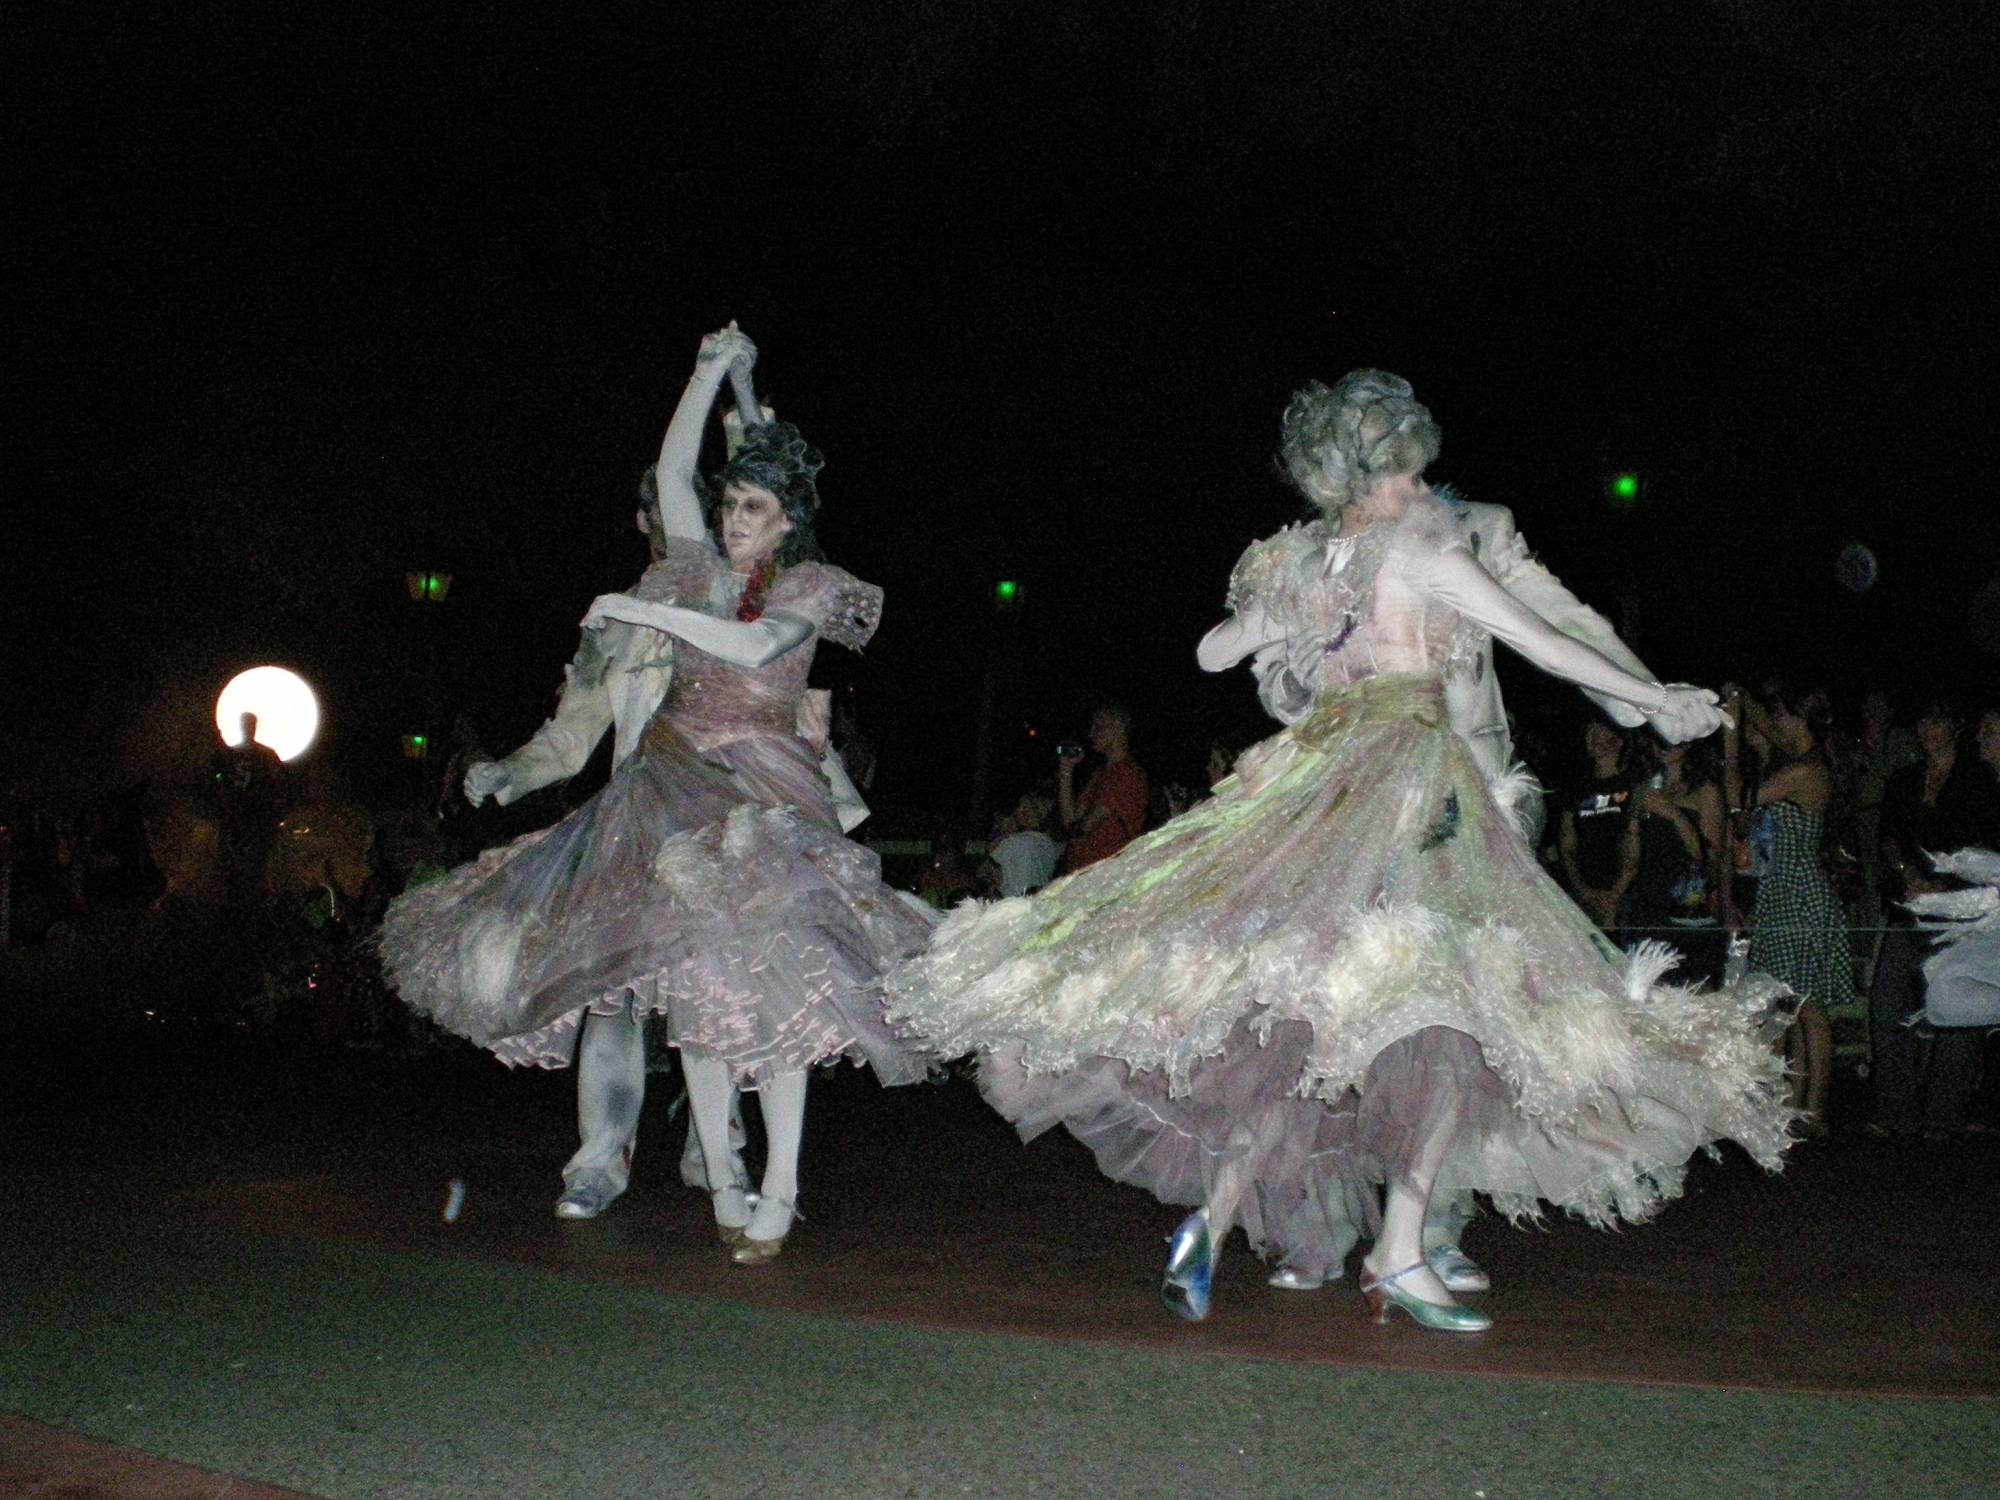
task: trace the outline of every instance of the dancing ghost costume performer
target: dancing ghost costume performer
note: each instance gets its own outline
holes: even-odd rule
[[[666,554],[630,593],[595,600],[585,630],[637,627],[675,640],[671,686],[602,792],[552,828],[527,835],[397,900],[383,925],[384,962],[407,1003],[512,1064],[565,1067],[587,1016],[658,1016],[681,1055],[721,1239],[744,1264],[775,1257],[793,1220],[808,1069],[838,1056],[866,1062],[890,1085],[923,1079],[926,1065],[884,1025],[878,976],[891,962],[922,947],[929,923],[880,881],[877,857],[843,837],[830,786],[797,726],[817,641],[861,649],[878,623],[882,592],[819,560],[812,528],[820,457],[788,423],[758,425],[710,484],[719,550],[694,487],[701,431],[727,368],[754,355],[734,329],[710,336],[668,431],[657,475]],[[759,1193],[737,1174],[729,1137],[730,1112],[739,1087],[757,1090],[770,1147]]]
[[[613,768],[630,760],[672,681],[673,638],[646,627],[614,622],[587,632],[567,669],[556,712],[521,747],[498,761],[476,761],[465,769],[464,793],[475,807],[490,796],[504,807],[532,792],[580,773],[607,730],[613,735]],[[593,1010],[585,1016],[576,1058],[580,1147],[565,1165],[556,1214],[572,1220],[597,1217],[627,1190],[647,1086],[647,1017],[628,1003],[620,1014]],[[823,744],[824,694],[812,693],[801,704],[800,733],[821,752],[820,768],[832,787],[843,830],[851,830],[869,815],[836,752]],[[728,346],[746,354],[728,367],[740,418],[731,431],[730,455],[740,447],[741,432],[765,419],[751,380],[751,344],[739,338]],[[659,562],[666,554],[666,533],[659,511],[656,470],[648,470],[637,521]],[[705,1190],[709,1184],[697,1133],[690,1127],[680,1169],[684,1182]],[[675,444],[665,442],[659,462],[671,465],[676,459]],[[732,1139],[743,1139],[740,1117],[732,1117]],[[743,1174],[732,1159],[731,1182]]]
[[[1308,490],[1327,515],[1250,547],[1231,578],[1231,617],[1201,643],[1202,666],[1219,671],[1276,644],[1317,662],[1312,712],[1241,757],[1214,797],[1104,862],[1027,898],[962,908],[941,926],[928,952],[891,975],[891,1018],[943,1053],[980,1052],[985,1096],[1026,1138],[1061,1123],[1089,1147],[1107,1174],[1175,1203],[1203,1205],[1173,1235],[1162,1297],[1186,1317],[1206,1315],[1214,1245],[1237,1222],[1263,1254],[1327,1265],[1337,1231],[1307,1207],[1340,1196],[1379,1227],[1361,1285],[1379,1320],[1399,1305],[1426,1327],[1471,1332],[1491,1319],[1457,1304],[1422,1254],[1422,1224],[1433,1190],[1479,1189],[1515,1220],[1552,1206],[1598,1224],[1644,1219],[1679,1190],[1688,1157],[1726,1137],[1777,1168],[1790,1121],[1768,1035],[1778,987],[1765,981],[1707,995],[1661,983],[1672,954],[1651,945],[1622,956],[1542,870],[1507,807],[1520,788],[1492,781],[1447,715],[1447,692],[1494,634],[1547,670],[1645,713],[1719,724],[1712,693],[1642,679],[1550,627],[1480,569],[1453,514],[1421,482],[1438,430],[1398,378],[1361,370],[1325,394],[1335,435]]]
[[[1537,560],[1507,506],[1465,500],[1443,487],[1434,493],[1445,503],[1470,554],[1501,588],[1562,634],[1587,645],[1635,677],[1653,677],[1602,615],[1582,602]],[[1485,633],[1473,661],[1445,681],[1446,714],[1489,780],[1497,780],[1513,765],[1514,751],[1490,634]],[[1324,656],[1308,636],[1275,639],[1249,657],[1261,704],[1280,724],[1295,724],[1313,712]],[[1338,447],[1338,405],[1324,385],[1314,381],[1287,409],[1281,460],[1308,497],[1315,493],[1329,446]],[[1423,1233],[1425,1257],[1451,1291],[1488,1290],[1486,1273],[1459,1247],[1462,1234],[1477,1212],[1470,1190],[1433,1193]],[[1330,1252],[1329,1262],[1312,1255],[1287,1258],[1270,1277],[1270,1284],[1285,1290],[1313,1291],[1342,1275],[1344,1261],[1366,1226],[1348,1212],[1354,1206],[1338,1195],[1328,1202],[1300,1204],[1299,1212],[1327,1216],[1335,1231],[1331,1241],[1308,1236],[1307,1243]],[[1586,687],[1585,693],[1609,719],[1628,730],[1648,726],[1668,744],[1713,734],[1720,717],[1711,704],[1689,699],[1678,713],[1650,713]],[[1545,814],[1540,786],[1517,778],[1510,782],[1517,819],[1538,845]]]

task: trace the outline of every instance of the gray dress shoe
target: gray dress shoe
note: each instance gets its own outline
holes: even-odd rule
[[[1290,1291],[1313,1291],[1339,1279],[1339,1271],[1314,1271],[1288,1264],[1281,1264],[1267,1279],[1267,1284],[1272,1287]]]
[[[573,1220],[591,1219],[601,1215],[619,1195],[605,1178],[592,1174],[580,1176],[568,1183],[555,1205],[555,1213],[558,1218]]]

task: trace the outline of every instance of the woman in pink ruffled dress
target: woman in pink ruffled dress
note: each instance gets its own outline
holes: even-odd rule
[[[386,917],[381,942],[388,973],[408,1004],[513,1064],[566,1067],[586,1011],[654,1013],[680,1051],[721,1239],[740,1263],[775,1257],[793,1221],[808,1069],[840,1056],[869,1063],[888,1085],[922,1080],[926,1064],[885,1026],[879,975],[926,940],[929,923],[880,881],[877,857],[842,835],[816,753],[798,734],[798,711],[819,641],[861,649],[878,624],[883,592],[822,561],[813,532],[820,455],[787,423],[756,426],[699,497],[695,473],[702,430],[728,365],[755,353],[733,328],[705,339],[696,372],[672,420],[657,473],[666,552],[631,592],[595,600],[585,630],[614,620],[655,630],[674,657],[672,681],[640,744],[600,793],[558,824],[519,839],[396,901]],[[738,1175],[728,1137],[736,1089],[757,1090],[770,1149],[758,1192]]]
[[[1491,786],[1450,722],[1446,696],[1478,667],[1482,631],[1505,640],[1546,670],[1651,713],[1719,726],[1712,693],[1640,679],[1551,627],[1493,582],[1421,475],[1438,448],[1438,430],[1403,380],[1359,370],[1331,390],[1315,383],[1286,412],[1286,461],[1321,517],[1251,546],[1230,581],[1230,617],[1200,644],[1209,671],[1254,658],[1261,681],[1282,678],[1313,705],[1296,723],[1245,753],[1214,796],[1105,861],[1026,898],[960,907],[924,954],[890,976],[891,1019],[942,1053],[980,1052],[985,1096],[1026,1138],[1061,1123],[1090,1148],[1106,1174],[1197,1210],[1173,1236],[1161,1295],[1183,1317],[1207,1314],[1214,1249],[1236,1223],[1261,1252],[1289,1263],[1338,1264],[1328,1206],[1376,1229],[1360,1283],[1379,1321],[1398,1306],[1427,1328],[1474,1333],[1492,1320],[1456,1302],[1422,1253],[1421,1226],[1433,1190],[1479,1189],[1517,1220],[1550,1205],[1600,1224],[1644,1218],[1679,1189],[1689,1155],[1728,1137],[1776,1167],[1790,1120],[1765,1030],[1773,985],[1704,994],[1660,983],[1672,956],[1651,946],[1620,955],[1545,873],[1508,810],[1510,785]]]

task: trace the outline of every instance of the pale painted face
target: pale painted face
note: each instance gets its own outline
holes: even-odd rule
[[[732,485],[725,489],[717,513],[718,532],[732,567],[737,572],[747,572],[777,548],[794,526],[778,501],[768,490],[752,486]]]

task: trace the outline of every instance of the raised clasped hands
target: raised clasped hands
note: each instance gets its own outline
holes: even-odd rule
[[[748,372],[754,367],[757,355],[756,347],[747,335],[741,332],[733,320],[722,329],[703,336],[698,355],[698,366],[705,370]]]

